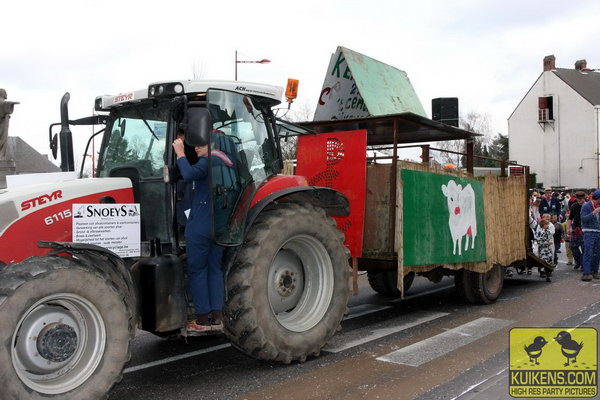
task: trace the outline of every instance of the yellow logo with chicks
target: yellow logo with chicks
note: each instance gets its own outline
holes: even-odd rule
[[[598,392],[598,362],[597,331],[593,328],[513,328],[510,332],[509,356],[510,360],[509,373],[509,394],[514,397],[595,397]]]

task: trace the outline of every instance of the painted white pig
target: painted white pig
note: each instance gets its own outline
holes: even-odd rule
[[[475,193],[470,183],[463,189],[461,184],[457,185],[454,180],[450,180],[447,185],[442,185],[441,189],[443,193],[447,198],[447,202],[449,213],[449,217],[448,222],[453,242],[453,254],[455,255],[458,248],[458,255],[462,254],[461,249],[462,237],[466,235],[465,246],[465,252],[468,248],[469,238],[471,238],[471,247],[473,250],[475,243],[475,239],[477,235],[476,207],[475,204]]]

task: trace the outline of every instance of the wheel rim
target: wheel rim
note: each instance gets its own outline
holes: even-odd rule
[[[103,356],[106,340],[106,330],[103,318],[95,306],[88,300],[78,295],[64,293],[46,297],[38,301],[25,312],[16,327],[13,335],[12,348],[12,361],[14,369],[23,383],[31,389],[44,394],[60,394],[70,391],[84,383],[96,369]]]
[[[304,332],[318,324],[326,313],[333,296],[334,282],[332,261],[325,247],[319,240],[307,235],[298,235],[289,239],[283,244],[271,263],[268,276],[268,297],[271,310],[281,325],[288,330],[295,332]]]

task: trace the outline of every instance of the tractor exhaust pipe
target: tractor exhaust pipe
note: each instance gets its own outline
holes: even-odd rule
[[[61,158],[61,170],[64,172],[75,170],[73,150],[72,135],[69,127],[68,108],[68,103],[70,99],[70,95],[67,91],[63,96],[60,103],[61,125],[61,129],[59,134]]]

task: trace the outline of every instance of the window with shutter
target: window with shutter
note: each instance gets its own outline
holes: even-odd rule
[[[554,121],[553,110],[553,96],[538,97],[538,121],[542,122],[543,121]]]

